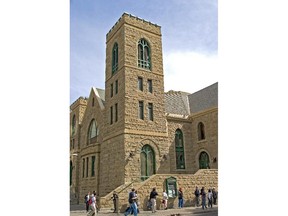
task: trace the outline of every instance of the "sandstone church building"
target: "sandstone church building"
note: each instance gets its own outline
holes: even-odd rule
[[[209,188],[218,188],[218,83],[213,84],[192,94],[180,91],[174,91],[164,92],[164,78],[161,33],[161,27],[125,12],[106,35],[106,55],[105,90],[92,87],[88,98],[79,97],[70,107],[70,204],[83,203],[85,194],[89,191],[97,191],[100,199],[101,208],[109,208],[113,206],[111,199],[114,190],[119,194],[119,208],[123,211],[127,205],[128,193],[133,186],[137,191],[141,202],[140,208],[145,209],[148,197],[152,188],[156,187],[158,193],[162,194],[163,189],[167,190],[169,197],[168,205],[172,207],[177,201],[177,191],[180,187],[184,190],[186,206],[194,204],[194,192],[195,186]],[[157,201],[157,208],[159,208],[161,195]]]

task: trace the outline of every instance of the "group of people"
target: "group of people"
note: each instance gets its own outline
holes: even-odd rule
[[[194,194],[196,198],[196,205],[198,208],[199,204],[200,197],[201,195],[201,199],[202,209],[206,208],[207,210],[206,199],[207,197],[208,201],[208,207],[211,207],[212,209],[213,204],[216,205],[218,194],[214,187],[212,189],[208,189],[208,193],[206,193],[205,188],[206,187],[202,187],[200,191],[199,190],[197,186],[196,187]]]
[[[86,210],[87,216],[96,216],[99,210],[98,205],[99,207],[98,203],[98,199],[96,191],[93,191],[90,195],[90,192],[87,193],[84,198],[84,201],[86,205]]]
[[[218,192],[216,191],[214,187],[212,189],[208,189],[208,193],[207,194],[204,187],[202,187],[200,191],[197,185],[194,193],[196,200],[195,206],[199,207],[200,203],[200,197],[201,199],[202,209],[207,208],[206,199],[208,200],[208,207],[212,208],[213,204],[216,205],[217,201]],[[95,215],[96,216],[99,210],[98,205],[98,201],[96,191],[92,191],[94,192],[90,195],[90,191],[85,197],[86,208],[87,216],[91,216]],[[137,216],[139,212],[139,199],[136,191],[133,187],[130,193],[129,192],[128,199],[129,205],[124,214],[126,216],[132,214],[135,216]],[[155,186],[150,193],[147,207],[154,213],[156,212],[156,200],[158,195],[159,195],[157,191]],[[184,196],[182,188],[179,188],[178,193],[178,208],[183,208],[184,202]],[[168,209],[167,202],[168,204],[168,196],[165,189],[163,190],[162,197],[162,201],[163,209],[166,210]],[[114,206],[114,213],[118,213],[118,195],[115,190],[112,197]]]

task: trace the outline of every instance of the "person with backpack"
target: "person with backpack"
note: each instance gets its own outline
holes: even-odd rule
[[[196,185],[196,188],[194,192],[195,197],[196,199],[196,203],[194,204],[198,207],[199,207],[199,203],[200,193],[198,188]]]
[[[96,204],[96,198],[94,194],[92,193],[88,202],[89,206],[89,213],[88,211],[87,216],[95,216],[97,215]]]
[[[135,216],[139,215],[138,214],[136,201],[137,199],[137,197],[135,193],[135,189],[133,188],[132,187],[131,191],[128,196],[128,201],[130,206],[125,210],[124,215],[126,216],[133,213],[134,215]]]
[[[89,192],[85,195],[84,200],[84,202],[86,206],[85,205],[86,209],[86,213],[88,213],[89,209],[89,203],[88,202],[90,198],[90,192]]]

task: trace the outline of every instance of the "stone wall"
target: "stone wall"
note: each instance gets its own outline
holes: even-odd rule
[[[206,169],[197,171],[195,174],[170,174],[172,175],[157,174],[152,176],[147,180],[143,182],[135,182],[128,184],[122,186],[115,189],[118,194],[119,198],[119,210],[122,212],[127,208],[128,204],[128,195],[132,188],[136,189],[138,195],[140,204],[139,209],[142,210],[147,210],[147,202],[149,198],[150,192],[154,186],[159,195],[156,202],[156,208],[159,209],[161,204],[162,196],[163,189],[166,189],[165,179],[166,179],[172,176],[177,179],[177,189],[182,188],[184,196],[184,207],[193,206],[195,205],[195,197],[194,193],[196,185],[199,188],[205,187],[206,193],[208,189],[214,187],[218,191],[218,169]],[[100,202],[101,208],[113,208],[113,203],[111,199],[113,191],[106,196],[102,197]],[[168,203],[168,208],[177,208],[178,204],[178,197],[173,198],[169,198]]]

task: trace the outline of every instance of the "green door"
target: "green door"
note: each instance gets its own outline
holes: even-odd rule
[[[209,157],[207,153],[205,152],[201,152],[199,158],[199,169],[205,169],[209,168]]]

